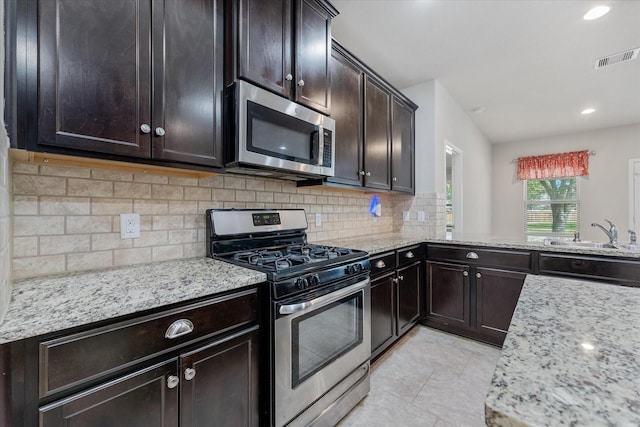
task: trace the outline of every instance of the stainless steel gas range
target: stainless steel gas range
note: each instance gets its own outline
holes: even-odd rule
[[[348,249],[308,244],[306,236],[307,221],[304,210],[298,209],[280,210],[207,210],[207,243],[209,256],[265,272],[269,281],[271,334],[270,357],[272,406],[271,424],[277,426],[333,426],[369,392],[370,325],[370,263],[366,252]]]

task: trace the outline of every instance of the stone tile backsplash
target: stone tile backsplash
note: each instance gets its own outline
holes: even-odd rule
[[[86,168],[40,165],[15,161],[12,169],[13,213],[13,280],[23,278],[206,255],[206,236],[204,211],[209,208],[304,208],[307,214],[309,227],[307,231],[310,241],[367,235],[373,233],[420,230],[435,234],[436,227],[444,224],[436,217],[444,212],[444,201],[432,194],[419,194],[415,197],[381,194],[382,216],[374,219],[368,212],[371,195],[357,192],[310,188],[297,188],[294,182],[232,175],[218,175],[200,179],[183,178]],[[120,213],[140,213],[141,231],[139,239],[120,239]],[[427,211],[427,222],[402,221],[402,209]],[[315,226],[315,214],[321,214],[321,226]]]

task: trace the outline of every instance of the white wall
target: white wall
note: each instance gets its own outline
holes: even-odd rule
[[[442,84],[435,79],[403,90],[406,95],[420,106],[416,113],[416,192],[435,192],[443,195],[445,191],[445,162],[444,145],[446,140],[462,151],[463,171],[463,229],[465,233],[482,234],[491,233],[491,172],[492,152],[491,143],[487,140],[464,110],[457,103]]]
[[[606,240],[605,234],[589,225],[593,222],[604,223],[603,218],[607,218],[618,225],[621,242],[627,242],[626,230],[629,222],[628,206],[629,200],[628,176],[629,158],[640,158],[640,124],[636,124],[568,135],[493,145],[493,234],[503,236],[523,236],[523,183],[515,180],[516,164],[511,161],[522,156],[557,153],[587,149],[596,151],[596,156],[590,157],[590,175],[580,179],[581,224],[580,228],[581,236],[584,240]]]

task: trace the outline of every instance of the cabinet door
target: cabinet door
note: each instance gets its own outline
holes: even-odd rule
[[[413,194],[414,188],[414,111],[405,104],[395,97],[393,97],[392,118],[392,160],[391,164],[392,178],[392,190]]]
[[[421,280],[420,273],[420,261],[408,266],[397,270],[397,304],[398,308],[397,323],[398,335],[401,335],[413,326],[419,317],[420,313],[420,284]]]
[[[237,49],[238,77],[246,79],[286,97],[290,97],[292,81],[285,78],[293,74],[291,61],[292,53],[292,39],[291,0],[239,0]]]
[[[42,151],[48,145],[96,152],[141,157],[150,157],[150,134],[141,131],[141,124],[150,125],[150,39],[151,8],[149,0],[114,0],[106,2],[61,0],[40,1],[38,12],[39,31],[38,42],[38,145]]]
[[[181,427],[198,427],[207,425],[224,426],[259,426],[258,393],[258,332],[254,330],[221,343],[215,343],[182,356],[180,361],[182,385],[181,390]]]
[[[331,60],[331,116],[335,121],[335,176],[328,178],[329,181],[357,186],[362,186],[362,177],[359,172],[363,170],[362,161],[362,125],[363,109],[362,105],[363,73],[359,67],[338,50],[333,49]]]
[[[390,170],[389,165],[390,157],[390,93],[381,84],[365,75],[365,114],[364,153],[365,187],[386,190],[390,190]]]
[[[296,54],[295,93],[295,100],[328,115],[331,99],[329,62],[331,54],[331,15],[314,0],[296,0],[296,39],[295,50]]]
[[[470,291],[469,268],[466,266],[445,263],[427,262],[427,317],[438,321],[442,323],[467,328],[471,328],[470,305]]]
[[[103,385],[40,408],[40,427],[86,426],[116,426],[139,427],[155,426],[178,427],[178,388],[177,383],[170,389],[167,380],[177,372],[177,362],[173,360],[132,374],[107,383]]]
[[[477,306],[477,325],[478,331],[484,334],[504,340],[524,282],[526,274],[495,269],[483,268],[477,268],[476,272]]]
[[[222,143],[221,126],[222,122],[221,101],[223,82],[223,0],[165,0],[163,8],[154,9],[153,33],[154,49],[154,108],[152,129],[153,153],[154,158],[213,166],[222,166]],[[164,129],[164,136],[156,134],[159,129]]]
[[[395,303],[394,294],[394,274],[390,274],[371,281],[371,339],[372,357],[376,356],[389,345],[393,342],[395,335],[395,312],[394,307]]]

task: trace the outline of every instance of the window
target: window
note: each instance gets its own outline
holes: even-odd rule
[[[558,178],[524,181],[524,210],[525,214],[524,227],[525,235],[572,235],[579,230],[579,186],[577,177],[567,177],[565,178]]]

